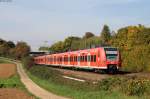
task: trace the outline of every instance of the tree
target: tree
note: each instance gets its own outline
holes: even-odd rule
[[[4,43],[0,45],[0,55],[4,56],[8,55],[9,51],[9,45],[8,47],[7,43],[4,42]]]
[[[20,59],[29,55],[30,50],[30,46],[29,46],[24,42],[18,42],[16,45],[16,46],[14,50],[14,54],[17,59]]]
[[[83,39],[87,39],[92,37],[95,36],[92,32],[86,32],[84,36],[83,35]]]
[[[42,46],[37,50],[42,51],[49,51],[49,47]]]
[[[64,48],[63,46],[63,42],[61,41],[60,41],[56,43],[51,46],[50,49],[51,52],[62,52]]]
[[[106,25],[105,24],[102,30],[101,35],[102,43],[107,44],[111,37],[111,35],[109,27]]]
[[[10,48],[15,48],[15,46],[14,42],[10,41],[8,41],[7,44]]]
[[[4,44],[5,42],[6,44],[6,41],[2,39],[0,39],[0,45]]]
[[[64,47],[64,51],[68,51],[72,49],[71,48],[73,41],[80,40],[80,38],[79,37],[75,37],[71,36],[71,37],[66,38],[63,45]]]

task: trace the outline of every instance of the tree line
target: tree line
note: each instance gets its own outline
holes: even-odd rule
[[[21,59],[29,55],[30,49],[30,47],[27,43],[23,42],[17,42],[17,44],[15,44],[15,43],[11,41],[7,41],[2,39],[0,39],[0,56],[5,57],[7,57],[17,59]]]
[[[94,35],[94,33],[90,32],[86,32],[84,36],[82,37],[76,37],[72,36],[68,37],[63,41],[59,41],[55,43],[49,47],[40,47],[39,50],[44,50],[48,51],[52,53],[57,53],[61,52],[72,51],[77,50],[90,48],[102,46],[111,46],[118,47],[120,51],[122,56],[122,60],[123,70],[138,72],[141,71],[150,71],[150,60],[149,62],[150,56],[150,28],[144,26],[140,24],[136,26],[129,26],[118,29],[118,31],[116,32],[110,30],[108,25],[104,25],[104,26],[99,36]]]

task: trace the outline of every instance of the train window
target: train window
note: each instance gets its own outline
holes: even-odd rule
[[[82,62],[84,62],[84,56],[82,56]]]
[[[87,62],[87,54],[85,57],[85,62]]]
[[[84,63],[84,56],[82,56],[83,60]]]
[[[60,59],[60,62],[62,62],[62,56]]]
[[[77,57],[75,55],[75,62],[77,62]]]
[[[76,62],[76,56],[74,56],[74,62]]]
[[[80,62],[80,56],[78,56],[78,62]]]
[[[64,63],[66,60],[64,56],[64,58]]]
[[[91,58],[89,54],[88,57],[88,62],[90,62]]]
[[[54,57],[54,62],[56,62],[56,57]]]
[[[68,57],[68,61],[70,61],[70,57]]]
[[[94,55],[94,62],[96,62],[96,55]]]
[[[93,58],[94,58],[92,54],[91,56],[91,62],[93,62]]]
[[[77,55],[76,57],[76,63],[77,61]]]
[[[80,60],[82,63],[82,56],[80,56]]]
[[[98,51],[98,57],[100,57],[100,51]]]
[[[72,63],[73,61],[73,56],[72,58]]]
[[[72,62],[72,55],[70,58],[70,62]]]

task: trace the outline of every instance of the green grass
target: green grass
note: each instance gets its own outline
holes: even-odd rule
[[[17,74],[9,78],[4,79],[0,79],[0,88],[19,88],[25,90],[25,86],[21,83],[19,75],[18,76]]]
[[[112,92],[104,91],[100,90],[90,91],[90,88],[89,91],[85,90],[81,90],[83,89],[82,87],[80,91],[80,89],[76,89],[73,87],[67,85],[61,84],[57,84],[52,81],[45,80],[35,76],[28,72],[28,76],[36,83],[40,86],[49,91],[58,95],[59,95],[72,98],[75,99],[141,99],[141,97],[139,98],[136,96],[128,96],[124,94],[117,91]]]
[[[10,63],[4,60],[0,60],[0,63]]]

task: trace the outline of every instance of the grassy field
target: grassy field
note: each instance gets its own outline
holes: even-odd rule
[[[9,78],[4,79],[0,79],[0,88],[17,88],[21,89],[26,90],[24,85],[22,84],[20,80],[19,75],[18,76],[17,74]]]
[[[61,74],[57,71],[53,71],[48,68],[49,67],[37,66],[33,66],[28,72],[29,77],[36,83],[40,86],[47,90],[56,94],[69,97],[75,99],[149,99],[149,93],[147,93],[147,89],[144,89],[146,85],[144,84],[143,83],[143,79],[140,84],[139,82],[137,85],[140,85],[136,87],[136,81],[140,81],[130,78],[125,79],[115,78],[111,78],[100,81],[97,85],[93,85],[93,84],[89,82],[83,83],[70,80],[60,77]],[[131,89],[126,89],[127,85],[126,87],[127,84],[130,85]],[[129,79],[129,82],[126,80]],[[134,83],[135,80],[135,85]]]
[[[0,58],[0,63],[10,63],[4,60],[1,60]]]

